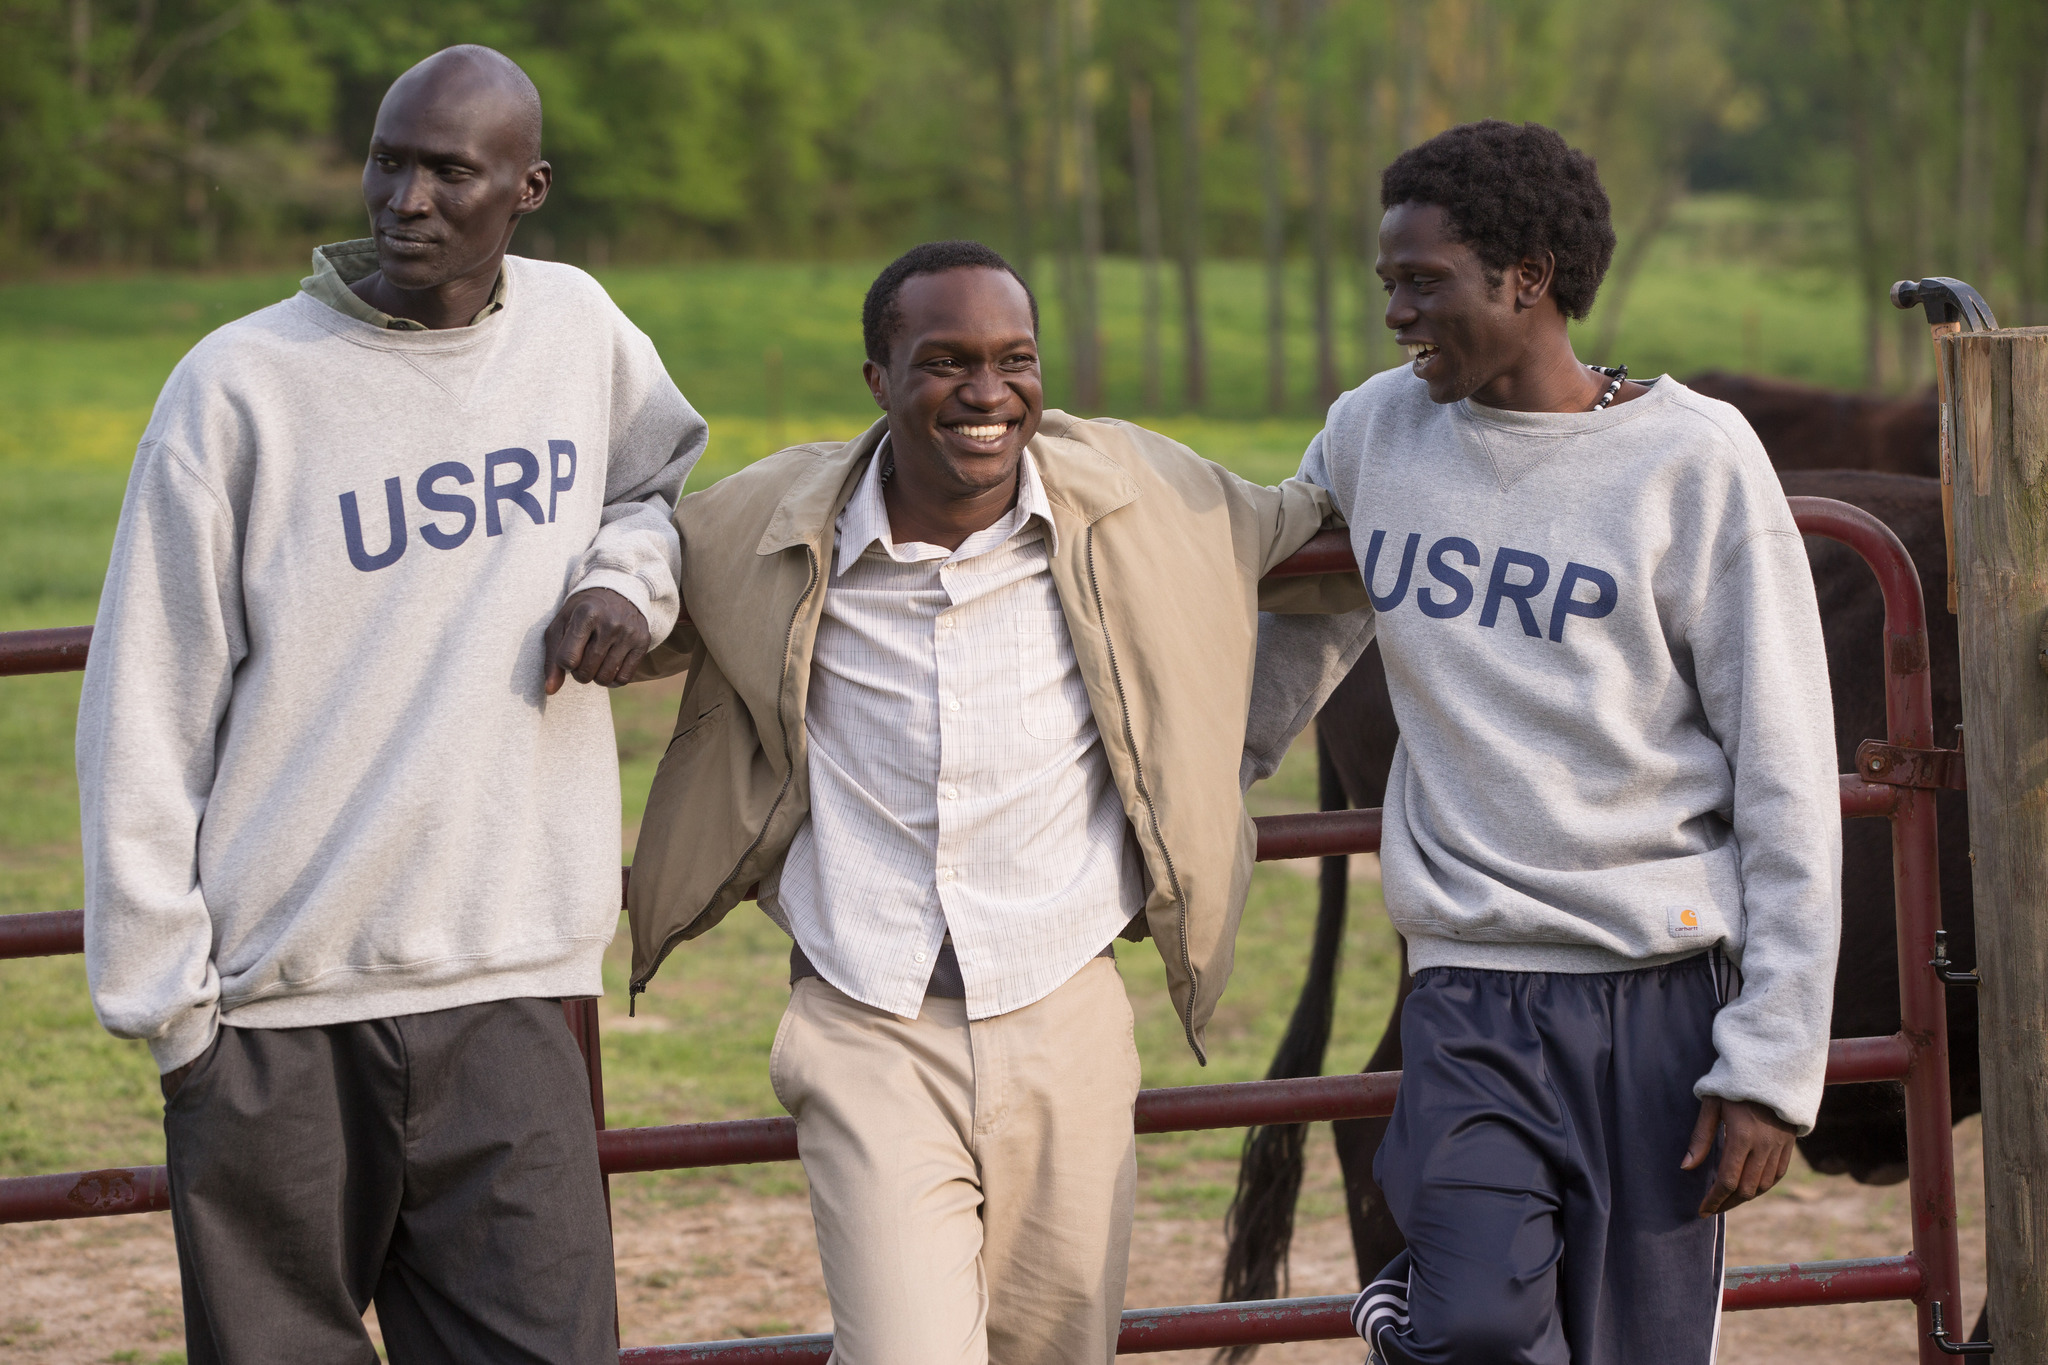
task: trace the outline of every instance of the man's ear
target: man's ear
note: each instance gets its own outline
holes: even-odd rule
[[[1547,251],[1538,256],[1524,257],[1515,269],[1514,280],[1516,287],[1515,305],[1518,312],[1534,308],[1550,294],[1556,271],[1556,259],[1553,253]]]
[[[863,363],[863,376],[878,407],[885,413],[889,411],[889,400],[886,370],[871,360]]]
[[[521,198],[513,211],[515,216],[522,216],[537,211],[544,203],[552,186],[553,170],[551,164],[543,159],[530,164],[524,175]]]

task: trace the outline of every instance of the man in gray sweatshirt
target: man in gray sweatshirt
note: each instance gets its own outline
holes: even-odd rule
[[[1595,166],[1547,128],[1490,121],[1453,129],[1403,154],[1383,174],[1379,273],[1390,297],[1386,320],[1412,359],[1337,400],[1301,468],[1346,516],[1373,607],[1345,621],[1273,617],[1263,621],[1249,771],[1263,771],[1377,632],[1401,735],[1387,784],[1382,852],[1384,897],[1416,975],[1402,1018],[1403,1085],[1374,1170],[1409,1248],[1360,1295],[1353,1321],[1386,1365],[1708,1363],[1715,1352],[1722,1273],[1721,1213],[1775,1184],[1817,1109],[1825,1065],[1839,914],[1839,813],[1830,698],[1815,598],[1801,540],[1764,451],[1737,411],[1662,377],[1644,385],[1576,360],[1566,325],[1588,311],[1615,244]]]
[[[679,542],[668,519],[707,433],[645,338],[582,271],[506,255],[515,227],[548,193],[537,93],[515,64],[486,48],[453,48],[422,62],[394,83],[380,108],[363,182],[374,239],[321,248],[299,295],[212,333],[173,371],[140,443],[101,600],[78,724],[89,978],[98,1015],[114,1034],[147,1040],[163,1075],[171,1195],[191,1362],[374,1361],[362,1314],[373,1300],[391,1360],[614,1360],[611,1250],[584,1068],[558,1002],[601,993],[600,958],[617,924],[621,800],[607,693],[626,678],[678,617]]]

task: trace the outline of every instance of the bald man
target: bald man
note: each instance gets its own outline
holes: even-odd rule
[[[678,617],[679,546],[669,515],[707,432],[641,334],[582,271],[506,255],[516,226],[549,192],[538,96],[518,66],[487,48],[450,48],[402,75],[381,104],[362,182],[374,236],[319,249],[299,295],[215,331],[173,371],[138,449],[101,603],[78,725],[89,979],[98,1016],[115,1035],[147,1040],[162,1075],[170,1183],[191,1362],[375,1362],[362,1316],[373,1300],[390,1361],[592,1362],[615,1359],[612,1255],[584,1067],[559,1001],[601,993],[601,957],[618,921],[619,788],[608,696]]]

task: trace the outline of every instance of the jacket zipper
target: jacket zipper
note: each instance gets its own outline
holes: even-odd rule
[[[793,610],[786,630],[785,651],[777,697],[777,716],[782,729],[786,771],[784,781],[759,831],[721,883],[713,899],[737,878],[739,870],[760,846],[793,781],[794,763],[786,717],[782,706],[797,622],[818,581],[818,558],[813,547],[805,545],[810,577]],[[633,1016],[638,996],[680,939],[684,930],[708,909],[708,903],[664,941],[645,975],[629,986],[629,1017]]]
[[[1086,556],[1091,590],[1119,704],[1125,741],[1131,756],[1138,793],[1145,804],[1154,839],[1165,862],[1171,889],[1180,909],[1178,940],[1181,959],[1189,984],[1187,1003],[1181,1014],[1186,1040],[1201,1065],[1206,1066],[1206,1055],[1196,1040],[1192,1028],[1192,1006],[1199,984],[1188,943],[1187,924],[1187,905],[1170,851],[1165,844],[1155,806],[1144,777],[1142,764],[1130,718],[1127,699],[1105,613],[1093,556],[1094,528],[1088,527]]]

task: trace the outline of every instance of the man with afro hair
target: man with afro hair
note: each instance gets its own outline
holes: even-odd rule
[[[1390,298],[1385,318],[1411,359],[1337,399],[1301,467],[1346,517],[1372,606],[1347,619],[1264,618],[1246,772],[1263,772],[1376,635],[1401,733],[1384,795],[1383,896],[1416,976],[1402,1013],[1403,1083],[1374,1174],[1409,1247],[1366,1286],[1353,1321],[1384,1365],[1709,1363],[1716,1348],[1725,1212],[1776,1184],[1821,1097],[1839,919],[1839,821],[1830,694],[1813,586],[1798,531],[1762,447],[1737,411],[1662,376],[1642,384],[1575,357],[1567,323],[1589,311],[1616,242],[1595,164],[1546,127],[1489,121],[1454,128],[1404,153],[1384,172],[1378,273]]]

